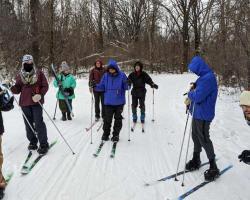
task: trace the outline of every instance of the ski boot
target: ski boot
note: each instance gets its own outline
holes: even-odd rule
[[[48,152],[49,148],[49,145],[47,144],[43,145],[40,145],[39,149],[37,151],[40,155],[44,155]]]
[[[30,143],[28,147],[28,150],[37,150],[38,148],[37,144],[35,143]]]
[[[119,136],[113,136],[111,139],[112,142],[118,142],[119,140]]]
[[[64,112],[62,112],[62,116],[61,120],[64,121],[66,121],[67,120],[66,115],[66,113]]]
[[[104,141],[109,141],[109,136],[107,136],[104,134],[103,133],[101,140]]]
[[[210,161],[209,159],[210,167],[210,168],[204,172],[204,177],[206,181],[213,181],[220,176],[220,171],[217,167],[215,160],[216,159],[211,159]]]
[[[72,120],[71,113],[69,112],[67,112],[67,118],[68,120]]]
[[[97,122],[100,120],[100,116],[96,116],[95,119],[96,123]]]
[[[200,153],[198,153],[194,152],[193,155],[193,156],[192,160],[191,160],[187,163],[185,168],[187,169],[185,170],[192,171],[197,170],[199,169],[201,164],[200,157]]]

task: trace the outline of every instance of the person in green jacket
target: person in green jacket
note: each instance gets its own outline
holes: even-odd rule
[[[62,86],[64,89],[64,93],[67,95],[69,103],[72,110],[72,101],[75,97],[74,90],[76,86],[76,82],[75,78],[71,73],[70,68],[66,61],[63,61],[61,65],[60,75],[59,73],[58,78],[60,80],[59,84],[62,84]],[[58,90],[57,94],[56,96],[59,101],[59,107],[62,113],[62,121],[71,120],[72,120],[70,111],[68,109],[66,104],[65,99],[62,93]],[[56,88],[59,87],[59,86],[56,80],[54,80],[54,85]]]

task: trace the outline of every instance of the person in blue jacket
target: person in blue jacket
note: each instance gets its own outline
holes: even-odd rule
[[[105,115],[103,129],[104,132],[102,136],[102,140],[107,141],[109,140],[109,136],[110,134],[112,122],[113,116],[115,120],[113,130],[113,137],[110,139],[114,142],[118,142],[119,140],[119,134],[122,127],[122,116],[123,108],[126,102],[125,97],[126,90],[128,90],[128,82],[127,77],[124,72],[121,71],[118,66],[115,60],[110,59],[107,67],[107,71],[103,76],[100,83],[96,85],[95,84],[94,82],[93,86],[93,88],[94,86],[96,91],[104,91],[104,97]]]
[[[188,93],[188,97],[185,101],[185,104],[190,107],[190,111],[193,117],[192,126],[192,137],[194,145],[193,157],[186,165],[186,169],[191,171],[199,169],[201,164],[200,157],[200,152],[202,151],[202,147],[204,148],[210,163],[210,169],[206,170],[204,174],[205,180],[211,181],[218,177],[220,172],[216,164],[214,149],[209,133],[210,125],[215,115],[215,108],[217,97],[218,90],[217,81],[215,76],[213,72],[203,59],[199,56],[195,56],[191,61],[188,67],[190,71],[196,74],[199,78],[192,85],[191,89]]]

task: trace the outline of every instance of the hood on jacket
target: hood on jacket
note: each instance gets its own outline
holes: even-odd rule
[[[134,64],[134,71],[137,71],[135,70],[136,66],[140,66],[140,70],[142,73],[143,67],[143,66],[142,62],[138,61]]]
[[[107,66],[107,70],[111,68],[115,69],[117,72],[118,74],[120,71],[120,70],[118,66],[116,61],[112,59],[110,59]]]
[[[203,59],[199,56],[194,56],[196,57],[193,57],[189,65],[188,66],[189,70],[196,74],[196,75],[201,76],[202,76],[212,71],[211,70],[210,68]]]

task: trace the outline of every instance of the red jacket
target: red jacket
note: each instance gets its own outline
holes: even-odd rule
[[[49,87],[48,84],[47,80],[45,76],[41,70],[37,70],[37,81],[36,83],[32,85],[26,84],[23,83],[21,79],[20,74],[17,75],[15,85],[11,87],[11,91],[15,94],[20,94],[19,104],[21,107],[28,106],[37,105],[38,103],[33,102],[32,97],[35,94],[41,94],[42,98],[40,102],[43,104],[44,102],[44,97],[47,92]]]
[[[95,81],[96,84],[100,83],[101,80],[103,76],[106,71],[107,70],[103,67],[99,68],[99,69],[95,67],[94,68],[90,70],[89,77],[89,86],[93,80],[94,81]]]

